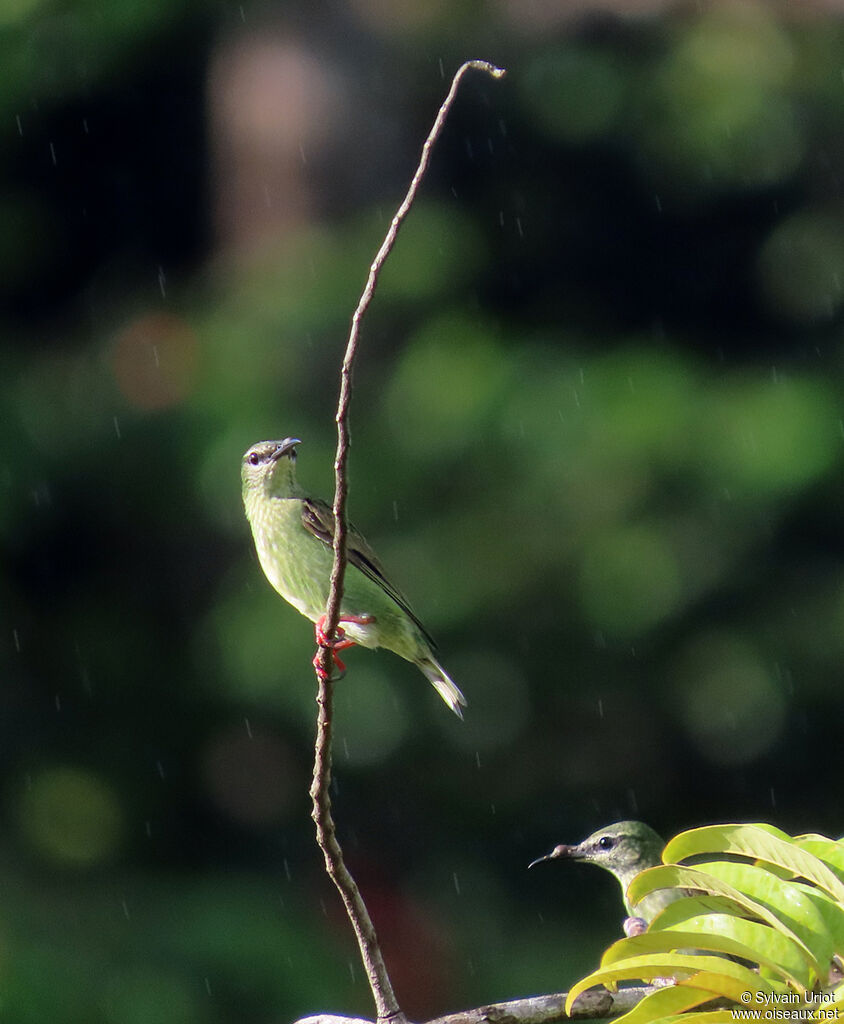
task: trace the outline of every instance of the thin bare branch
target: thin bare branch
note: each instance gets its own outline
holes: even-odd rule
[[[405,197],[393,218],[380,248],[370,268],[367,281],[353,316],[341,373],[339,401],[335,418],[338,431],[338,441],[335,460],[335,494],[333,509],[335,517],[334,560],[324,628],[327,636],[331,636],[337,625],[345,575],[347,528],[346,513],[348,486],[346,469],[350,444],[348,417],[352,386],[352,370],[358,347],[360,325],[373,297],[380,272],[395,242],[399,228],[409,212],[428,166],[432,149],[440,134],[463,77],[471,69],[482,70],[496,78],[504,77],[505,71],[485,61],[473,60],[464,63],[455,74],[448,93],[439,110],[422,150],[418,165]],[[328,666],[329,659],[327,653],[323,651],[324,663]]]
[[[613,994],[604,989],[589,990],[578,997],[569,1015],[565,1011],[567,993],[561,993],[533,996],[456,1012],[431,1020],[426,1024],[562,1024],[567,1021],[616,1018],[629,1011],[647,995],[656,990],[651,986],[638,986],[621,989]],[[370,1021],[327,1014],[321,1014],[300,1019],[294,1024],[373,1024]]]
[[[318,711],[313,780],[310,792],[313,804],[312,816],[316,826],[317,840],[325,858],[326,870],[340,893],[352,924],[375,1003],[378,1020],[404,1024],[405,1020],[394,993],[370,916],[355,882],[345,865],[332,817],[329,790],[331,778],[331,747],[333,712],[332,653],[327,645],[318,650]],[[431,151],[440,133],[463,77],[470,69],[481,70],[498,79],[506,72],[485,61],[473,60],[463,64],[457,72],[422,149],[421,157],[405,198],[392,220],[383,242],[371,266],[366,284],[353,316],[341,372],[339,401],[336,416],[338,439],[335,461],[335,494],[333,506],[335,521],[333,544],[334,558],[323,630],[328,639],[333,637],[338,625],[346,564],[348,479],[347,468],[350,439],[348,420],[351,391],[352,369],[357,350],[361,321],[372,299],[380,272],[393,246],[400,226],[410,209],[428,165]]]

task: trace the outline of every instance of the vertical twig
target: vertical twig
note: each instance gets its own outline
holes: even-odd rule
[[[318,712],[313,780],[310,792],[318,843],[324,854],[326,870],[340,893],[355,932],[379,1020],[405,1021],[395,996],[372,922],[356,884],[345,864],[332,817],[329,791],[331,776],[331,749],[333,710],[332,656],[329,647],[321,647],[318,653],[322,673],[318,671]],[[463,76],[471,69],[481,70],[498,79],[506,72],[485,61],[471,60],[463,64],[456,73],[423,147],[418,165],[404,200],[395,214],[382,244],[371,266],[366,284],[353,316],[341,372],[339,400],[336,416],[338,439],[335,461],[335,494],[333,506],[335,521],[333,544],[334,557],[324,627],[325,636],[332,637],[338,624],[346,563],[347,526],[346,513],[348,490],[347,466],[350,441],[348,421],[352,369],[357,350],[361,321],[372,299],[381,269],[394,244],[400,225],[408,214],[428,165],[432,148],[439,136]]]

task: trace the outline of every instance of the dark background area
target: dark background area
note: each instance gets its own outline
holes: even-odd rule
[[[467,78],[364,325],[352,409],[351,512],[439,642],[441,658],[470,701],[461,725],[413,668],[388,654],[352,650],[337,695],[335,812],[348,861],[370,905],[403,1007],[412,1018],[569,986],[619,933],[623,910],[612,880],[582,865],[526,867],[536,856],[619,818],[640,817],[667,835],[701,823],[744,820],[839,836],[844,625],[843,465],[844,27],[836,4],[473,2],[309,4],[17,0],[0,14],[0,470],[2,714],[0,718],[0,1008],[19,1024],[261,1024],[325,1010],[367,1014],[372,1009],[350,930],[314,842],[308,797],[315,714],[311,627],[274,594],[259,570],[240,503],[239,458],[259,438],[301,436],[299,479],[316,494],[331,496],[337,378],[351,313],[452,73],[466,57],[485,57],[508,68],[507,79]]]

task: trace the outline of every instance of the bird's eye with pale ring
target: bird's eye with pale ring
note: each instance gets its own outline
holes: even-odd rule
[[[611,849],[614,844],[612,837],[608,836],[602,836],[599,841],[598,844],[601,849]]]
[[[255,452],[251,452],[247,458],[247,460],[251,465],[255,466],[259,464],[260,460],[260,456]]]

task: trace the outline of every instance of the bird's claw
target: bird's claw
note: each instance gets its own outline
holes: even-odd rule
[[[315,624],[315,635],[317,644],[321,647],[335,650],[344,649],[354,643],[346,638],[345,631],[341,626],[337,626],[332,637],[325,633],[324,628],[324,616]]]
[[[346,665],[337,657],[336,653],[332,652],[332,663],[339,671],[339,676],[332,673],[326,673],[322,665],[321,655],[318,651],[313,660],[313,665],[319,678],[324,682],[330,681],[336,683],[343,679],[346,673]],[[324,647],[330,645],[320,645]]]
[[[333,664],[339,669],[341,674],[335,680],[333,676],[327,676],[323,670],[319,651],[315,657],[313,663],[320,678],[325,681],[329,679],[336,681],[344,677],[346,669],[345,665],[338,656],[337,652],[355,645],[355,641],[347,638],[346,633],[342,626],[338,623],[333,636],[328,636],[325,631],[325,615],[321,615],[315,624],[315,636],[317,644],[320,648],[328,648],[332,653]],[[361,625],[371,625],[375,620],[374,616],[346,614],[339,621]]]

